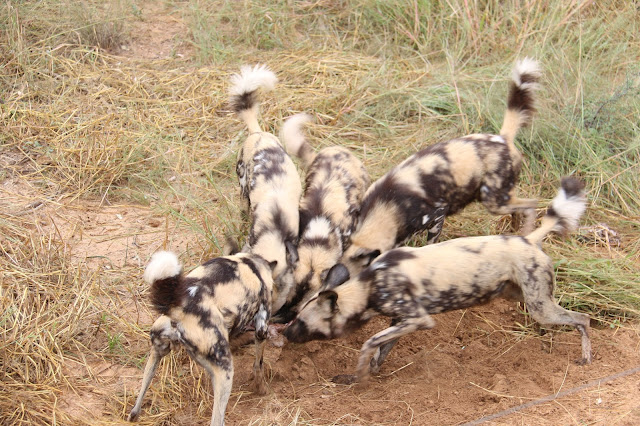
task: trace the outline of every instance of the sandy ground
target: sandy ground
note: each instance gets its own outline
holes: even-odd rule
[[[574,362],[580,357],[580,336],[574,329],[548,330],[543,334],[528,326],[530,321],[517,304],[499,300],[483,306],[436,316],[437,328],[403,338],[389,356],[380,373],[365,386],[336,385],[330,381],[334,375],[354,372],[360,347],[367,338],[386,327],[388,319],[376,317],[363,328],[342,339],[304,344],[268,345],[265,359],[270,389],[266,396],[258,397],[247,391],[253,359],[253,346],[240,347],[235,354],[235,374],[233,392],[227,411],[227,424],[287,424],[304,421],[308,424],[457,424],[470,422],[554,395],[561,397],[531,407],[515,410],[491,421],[496,424],[640,424],[640,371],[609,381],[610,376],[640,367],[640,327],[627,323],[624,328],[592,327],[594,359],[592,365],[580,366]],[[49,202],[33,205],[28,191],[35,191],[19,178],[12,178],[3,183],[4,200],[15,199],[3,207],[18,213],[37,216],[43,230],[57,228],[74,259],[101,273],[129,269],[138,270],[140,276],[150,254],[168,244],[175,250],[188,248],[194,237],[184,234],[171,220],[154,214],[152,209],[134,205],[100,205],[99,201]],[[62,395],[60,405],[76,417],[91,422],[123,422],[135,399],[143,369],[100,359],[88,359],[85,364],[69,362],[63,373],[75,382],[87,383],[79,398],[72,394]],[[184,400],[169,419],[171,424],[208,424],[212,402],[211,386],[205,374],[180,350],[177,361],[186,386],[201,386],[205,392],[202,401]],[[147,331],[155,317],[145,305],[146,285],[139,279],[133,286],[138,289],[134,297],[125,294],[117,299],[123,301],[115,315]],[[153,408],[153,400],[161,395],[164,385],[156,377],[143,407],[142,422]],[[142,337],[126,344],[124,350],[133,353],[146,353],[149,341]]]

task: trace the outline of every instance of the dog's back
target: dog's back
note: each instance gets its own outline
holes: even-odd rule
[[[302,190],[301,182],[294,164],[277,137],[262,130],[258,122],[258,90],[271,90],[277,81],[276,75],[264,66],[257,66],[253,68],[243,66],[241,73],[233,76],[230,92],[232,108],[246,124],[250,133],[239,152],[236,169],[243,197],[247,200],[251,223],[248,240],[249,250],[270,262],[276,262],[273,274],[275,281],[273,300],[273,310],[277,311],[288,297],[293,288],[291,260],[297,258],[295,251],[299,227],[299,217],[298,206]]]
[[[370,272],[372,281],[371,308],[386,315],[411,314],[412,306],[389,302],[389,295],[400,295],[405,291],[415,300],[419,300],[426,313],[435,314],[465,308],[486,302],[507,292],[510,298],[523,299],[513,292],[522,284],[535,285],[546,291],[553,291],[553,265],[551,259],[536,245],[519,236],[483,236],[452,240],[418,248],[397,248],[382,255],[362,273],[367,280],[366,273]]]
[[[304,195],[300,203],[300,224],[298,252],[299,258],[294,270],[296,291],[283,307],[278,318],[285,322],[292,318],[301,304],[320,288],[322,275],[339,261],[357,222],[358,214],[364,193],[369,183],[369,177],[361,161],[346,148],[334,146],[324,148],[316,153],[308,142],[302,130],[303,124],[309,121],[310,117],[305,114],[297,114],[287,119],[282,127],[281,139],[287,147],[288,151],[300,158],[303,166],[307,172]]]
[[[533,112],[533,92],[540,74],[536,63],[530,60],[523,60],[516,64],[508,100],[508,106],[500,135],[474,134],[438,143],[425,148],[409,157],[371,185],[365,194],[360,214],[360,220],[352,237],[352,246],[343,259],[353,275],[380,253],[395,247],[417,232],[428,230],[427,244],[436,242],[441,232],[445,216],[454,214],[475,200],[480,200],[492,214],[505,214],[523,210],[531,210],[536,204],[535,200],[522,200],[515,196],[515,188],[521,168],[521,156],[513,143],[517,130],[528,122]]]
[[[151,282],[151,299],[155,310],[177,322],[185,324],[197,324],[192,327],[184,325],[184,328],[195,328],[204,330],[217,327],[225,338],[242,330],[254,317],[265,300],[269,300],[273,284],[270,268],[264,259],[252,254],[242,253],[212,259],[199,266],[183,277],[177,268],[169,269],[166,265],[174,261],[163,252],[155,253],[145,272],[145,278]],[[161,267],[170,272],[165,273],[157,273]]]

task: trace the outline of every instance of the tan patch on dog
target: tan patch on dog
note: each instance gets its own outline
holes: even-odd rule
[[[201,279],[206,276],[209,275],[208,269],[206,266],[200,265],[189,273],[186,277],[196,279]]]
[[[479,176],[482,162],[478,155],[477,149],[470,143],[461,140],[459,141],[454,141],[446,145],[446,152],[451,161],[450,170],[456,184],[461,187],[466,186],[474,176]],[[486,139],[486,135],[473,135],[476,136],[483,136],[483,140]]]
[[[365,248],[380,247],[386,250],[394,246],[398,228],[396,217],[399,215],[399,206],[380,203],[377,203],[369,212],[366,222],[362,226],[352,237],[352,244],[347,252],[352,254],[359,248]]]
[[[407,167],[397,170],[394,174],[397,183],[412,188],[413,191],[421,196],[425,196],[425,194],[420,181],[420,170],[414,167]],[[431,160],[425,164],[426,168],[434,168],[435,164]],[[419,168],[424,170],[422,162]]]
[[[211,346],[216,341],[214,332],[213,334],[210,329],[203,328],[200,324],[200,319],[198,316],[186,313],[180,322],[181,334],[182,332],[192,344],[194,344],[199,352],[204,354],[208,353]],[[228,340],[228,331],[222,320],[222,316],[218,310],[214,306],[215,312],[212,316],[211,313],[208,318],[211,322],[215,324],[222,335]],[[210,312],[212,310],[206,309]]]

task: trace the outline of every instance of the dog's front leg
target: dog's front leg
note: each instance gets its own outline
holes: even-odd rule
[[[255,358],[253,368],[253,381],[251,387],[251,391],[259,395],[264,395],[267,391],[267,384],[264,377],[263,366],[263,359],[265,343],[268,336],[268,328],[269,308],[264,304],[262,304],[259,309],[255,317]]]
[[[154,346],[152,349],[145,367],[141,389],[135,404],[128,417],[128,421],[135,421],[139,415],[144,397],[155,374],[159,362],[170,350],[170,346],[167,346],[166,352],[160,351]]]
[[[429,329],[435,327],[435,321],[425,312],[423,316],[404,319],[400,319],[397,324],[390,327],[376,334],[365,342],[361,350],[355,376],[345,375],[340,375],[333,378],[333,381],[338,383],[349,384],[356,382],[364,384],[368,381],[370,373],[369,369],[372,356],[377,349],[385,344],[390,343],[398,339],[402,336],[421,329]]]
[[[357,381],[364,384],[369,378],[369,366],[370,360],[376,349],[381,346],[398,339],[402,336],[421,329],[429,329],[435,327],[435,322],[430,315],[426,314],[424,316],[405,319],[400,319],[397,324],[390,327],[376,334],[366,341],[362,347],[356,371]]]
[[[170,342],[178,339],[178,331],[172,326],[170,317],[163,315],[156,320],[152,326],[150,332],[152,347],[150,354],[145,367],[141,389],[135,404],[128,417],[128,421],[135,421],[139,415],[144,397],[155,374],[158,364],[162,358],[171,351]]]
[[[398,339],[394,339],[378,347],[370,362],[370,374],[377,374],[379,371],[382,364],[393,347],[397,343]],[[399,318],[392,318],[390,326],[394,326],[399,322]]]

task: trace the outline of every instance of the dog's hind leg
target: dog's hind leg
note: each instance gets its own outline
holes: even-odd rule
[[[582,359],[577,362],[580,364],[590,364],[592,359],[591,350],[591,345],[589,336],[590,318],[587,314],[575,312],[563,308],[552,298],[553,279],[535,283],[528,282],[527,285],[522,287],[524,298],[528,309],[534,320],[543,325],[569,325],[574,327],[580,332],[582,341]]]
[[[150,334],[152,345],[152,349],[145,367],[141,389],[135,404],[128,417],[129,422],[137,419],[141,409],[143,399],[155,374],[159,361],[171,351],[171,341],[177,341],[179,337],[179,333],[171,323],[171,319],[167,316],[163,315],[157,319],[151,327]]]
[[[396,324],[374,335],[365,342],[361,350],[356,371],[358,382],[367,382],[369,375],[370,361],[375,351],[382,346],[388,343],[394,343],[402,336],[413,332],[419,330],[429,329],[435,327],[435,321],[426,312],[422,316],[403,319],[399,319]]]
[[[494,187],[487,185],[482,185],[480,193],[480,200],[488,211],[495,215],[512,215],[512,225],[515,227],[519,221],[518,215],[522,214],[522,222],[521,233],[525,235],[533,230],[535,219],[535,209],[538,203],[537,199],[532,199],[518,198],[515,194],[515,188],[508,190],[505,188]]]
[[[201,355],[195,358],[199,364],[210,374],[213,386],[214,400],[211,422],[211,426],[223,426],[226,408],[231,391],[234,372],[232,363],[224,366],[218,365],[208,358]]]
[[[221,339],[212,343],[207,353],[205,354],[198,352],[188,351],[194,360],[204,368],[208,372],[211,377],[214,395],[214,401],[211,422],[211,426],[223,426],[226,407],[231,393],[234,370],[229,345],[225,340]]]

